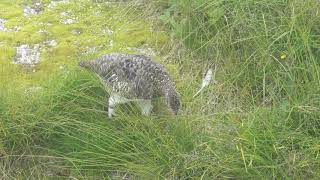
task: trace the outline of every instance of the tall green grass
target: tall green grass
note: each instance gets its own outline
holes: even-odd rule
[[[320,104],[320,58],[319,44],[320,36],[319,26],[320,8],[319,3],[314,1],[287,1],[283,0],[235,1],[214,0],[204,1],[200,0],[194,1],[170,0],[166,1],[158,1],[155,9],[162,12],[161,18],[174,35],[188,49],[184,53],[184,59],[178,58],[178,62],[184,70],[184,74],[192,74],[199,79],[199,73],[203,74],[206,68],[217,66],[217,84],[211,86],[198,102],[203,105],[202,111],[224,113],[236,112],[241,116],[237,118],[241,123],[238,136],[240,144],[236,145],[244,164],[237,166],[236,164],[227,166],[233,172],[239,172],[231,177],[267,177],[308,178],[317,176],[320,168],[318,161],[319,148]],[[211,109],[207,107],[210,103],[210,98],[213,95],[219,96],[219,103]],[[194,108],[195,104],[189,103]],[[180,51],[172,51],[173,54]]]
[[[57,176],[83,178],[117,178],[126,177],[134,179],[219,179],[225,178],[240,179],[276,179],[280,178],[305,179],[315,179],[320,176],[320,143],[319,134],[320,122],[319,31],[319,3],[315,1],[283,0],[236,1],[210,0],[168,0],[145,3],[143,7],[139,7],[149,15],[149,19],[158,25],[164,23],[175,40],[162,50],[169,56],[171,61],[179,65],[177,84],[183,100],[183,111],[176,117],[164,111],[162,99],[151,117],[140,116],[134,105],[126,105],[119,108],[120,115],[112,120],[107,118],[106,107],[107,94],[103,86],[95,76],[78,68],[70,69],[69,74],[58,74],[51,78],[38,93],[25,92],[25,88],[10,84],[0,87],[0,173],[4,179],[15,178]],[[217,83],[211,85],[196,98],[192,98],[206,69],[213,66],[217,67],[216,77]],[[146,13],[141,13],[141,18],[146,18]],[[161,13],[160,23],[158,17]]]
[[[319,77],[319,6],[317,2],[313,1],[266,1],[262,0],[258,1],[226,1],[222,0],[202,1],[186,1],[174,0],[167,3],[168,8],[164,12],[162,18],[171,28],[173,32],[191,50],[187,54],[195,56],[198,58],[226,67],[226,73],[227,77],[223,79],[232,85],[236,85],[239,89],[254,95],[248,100],[259,105],[268,101],[276,103],[281,98],[287,99],[299,96],[306,93],[306,88],[313,89],[313,93],[318,93]],[[188,60],[180,63],[189,64]]]

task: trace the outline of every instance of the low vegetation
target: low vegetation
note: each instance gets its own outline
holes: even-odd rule
[[[5,24],[9,30],[21,25],[20,31],[0,31],[0,176],[5,179],[33,177],[39,178],[50,177],[78,178],[143,179],[214,179],[218,178],[247,179],[276,179],[280,178],[297,179],[315,179],[320,176],[320,14],[320,3],[312,0],[301,1],[271,0],[228,1],[222,0],[169,0],[116,2],[88,1],[62,3],[52,8],[47,7],[52,1],[44,1],[41,13],[29,17],[24,15],[22,8],[31,2],[3,0],[0,4],[0,17],[8,20]],[[168,68],[182,96],[183,108],[177,117],[165,108],[163,99],[154,99],[156,106],[151,117],[143,117],[133,103],[119,107],[121,113],[114,119],[107,119],[106,107],[107,93],[97,77],[77,66],[78,60],[91,59],[110,52],[146,53],[147,51]],[[22,44],[38,44],[51,39],[58,41],[55,47],[43,46],[41,61],[31,72],[27,67],[12,63],[16,55],[16,47]],[[197,97],[192,96],[197,92],[209,67],[214,70],[213,80]],[[62,24],[65,13],[77,21],[72,24]]]

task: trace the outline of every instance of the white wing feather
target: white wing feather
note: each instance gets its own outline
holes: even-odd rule
[[[214,71],[210,68],[207,72],[205,77],[204,78],[202,82],[202,84],[200,88],[197,93],[195,93],[193,97],[196,97],[203,89],[209,85],[212,78],[213,72]]]

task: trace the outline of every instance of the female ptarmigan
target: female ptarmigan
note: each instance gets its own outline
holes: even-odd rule
[[[111,53],[113,54],[108,54],[94,60],[88,61],[81,61],[78,65],[89,69],[98,74],[98,75],[111,90],[110,94],[108,110],[108,114],[110,118],[115,114],[115,106],[118,104],[125,103],[131,101],[136,101],[141,108],[144,115],[149,115],[152,109],[151,99],[156,97],[165,96],[168,105],[176,115],[180,107],[180,96],[175,87],[175,83],[171,79],[164,66],[159,63],[154,61],[148,57],[141,55],[122,54],[118,53]]]

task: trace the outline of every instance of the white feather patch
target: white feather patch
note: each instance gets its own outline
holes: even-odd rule
[[[213,70],[210,68],[207,72],[203,80],[200,88],[197,93],[195,93],[193,97],[195,97],[206,87],[210,84],[213,74]]]

